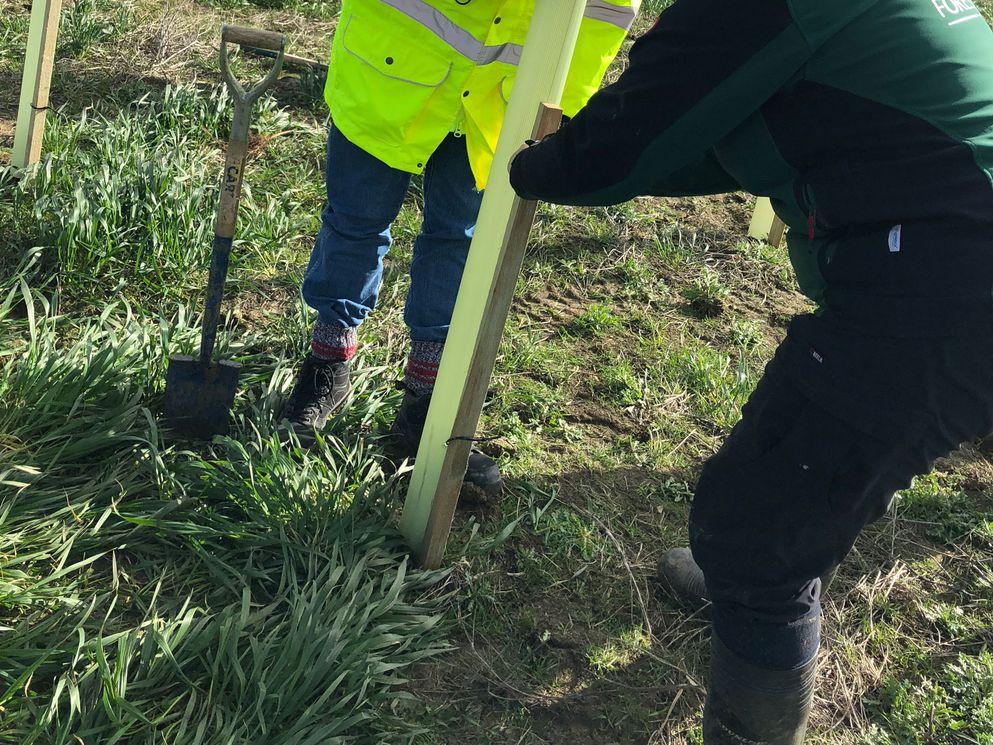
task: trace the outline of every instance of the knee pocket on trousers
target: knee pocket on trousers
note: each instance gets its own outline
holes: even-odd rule
[[[813,404],[807,402],[778,441],[757,458],[739,462],[731,453],[717,456],[705,467],[694,498],[691,533],[694,539],[694,552],[709,578],[714,573],[732,573],[744,581],[750,574],[755,582],[785,582],[800,576],[809,564],[811,576],[817,576],[817,566],[836,553],[840,538],[829,501],[831,487],[845,458],[848,445],[839,425]],[[828,433],[828,428],[838,428],[838,432]]]
[[[894,475],[908,450],[920,439],[922,425],[871,436],[817,404],[807,400],[779,439],[759,456],[745,461],[734,457],[734,453],[718,454],[705,466],[695,494],[691,517],[691,532],[694,554],[710,581],[720,579],[736,584],[800,586],[842,560],[865,523],[882,515],[890,499]]]

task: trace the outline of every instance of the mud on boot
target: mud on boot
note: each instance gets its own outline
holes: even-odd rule
[[[404,399],[398,411],[390,432],[397,457],[401,459],[412,459],[416,456],[431,400],[431,393],[417,394],[404,387]],[[494,460],[475,448],[471,448],[460,501],[464,503],[482,503],[491,501],[502,492],[502,479],[498,466]]]
[[[351,395],[350,363],[346,361],[333,362],[320,359],[312,355],[308,355],[303,364],[292,392],[285,404],[280,418],[288,420],[294,431],[302,438],[312,438],[315,430],[322,430],[330,417],[344,407]]]

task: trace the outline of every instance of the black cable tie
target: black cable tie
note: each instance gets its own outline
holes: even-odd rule
[[[30,108],[37,112],[42,112],[47,111],[51,108],[48,106],[44,106],[40,107],[33,104],[29,104]]]
[[[446,446],[454,442],[466,442],[477,443],[494,441],[500,438],[500,436],[477,437],[472,437],[456,436],[458,437],[453,437],[446,441]]]

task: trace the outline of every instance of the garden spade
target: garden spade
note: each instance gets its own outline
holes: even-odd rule
[[[224,25],[221,36],[220,65],[234,104],[234,113],[221,186],[202,326],[199,356],[174,355],[170,357],[166,379],[164,410],[167,424],[181,435],[193,438],[207,438],[227,432],[236,389],[240,365],[230,361],[212,359],[220,316],[220,309],[235,229],[253,106],[262,93],[272,85],[281,71],[284,57],[285,37],[280,33],[235,27]],[[246,90],[234,77],[230,69],[227,50],[227,43],[244,44],[276,53],[276,59],[270,71],[260,82]]]

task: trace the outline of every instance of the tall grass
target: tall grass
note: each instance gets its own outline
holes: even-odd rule
[[[210,249],[223,145],[231,115],[231,103],[224,89],[204,91],[192,86],[167,87],[159,97],[150,94],[110,116],[86,111],[75,120],[55,115],[46,134],[46,160],[26,178],[3,185],[12,225],[11,247],[42,246],[44,276],[54,276],[62,293],[81,299],[100,298],[123,290],[129,297],[150,300],[186,297],[203,282]],[[278,257],[309,232],[320,207],[287,193],[253,188],[254,168],[243,200],[238,245],[233,257],[232,281],[239,280],[244,263],[267,272]],[[263,137],[290,131],[302,139],[320,137],[320,131],[295,123],[268,98],[259,106],[257,130]]]
[[[157,427],[156,416],[163,362],[177,344],[193,340],[195,319],[147,317],[120,303],[79,324],[59,316],[24,280],[26,271],[7,284],[0,309],[0,706],[0,741],[24,743],[238,743],[401,742],[413,729],[403,722],[403,673],[410,665],[443,649],[438,628],[441,574],[410,570],[403,547],[387,525],[396,484],[361,434],[385,402],[360,376],[358,401],[311,451],[281,442],[272,421],[289,373],[276,357],[224,342],[249,368],[234,436],[194,450],[173,442]]]
[[[61,16],[58,43],[58,57],[83,57],[90,48],[102,42],[106,42],[120,35],[131,20],[129,6],[104,0],[74,0],[66,5]]]

